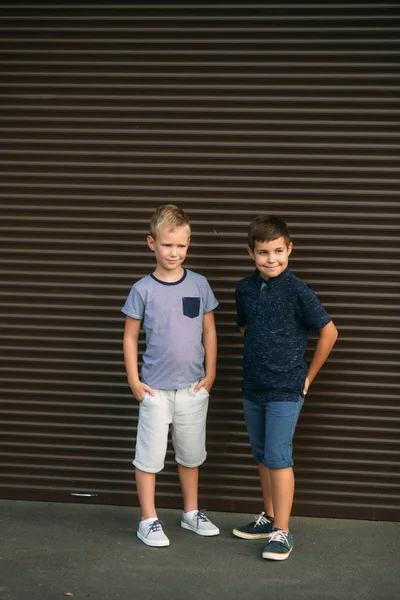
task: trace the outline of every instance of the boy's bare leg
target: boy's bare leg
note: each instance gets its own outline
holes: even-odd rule
[[[198,490],[199,468],[195,467],[191,468],[178,464],[178,470],[183,497],[184,505],[184,512],[188,512],[194,510],[198,510]]]
[[[270,517],[274,517],[274,506],[272,498],[272,487],[271,480],[270,469],[266,467],[261,463],[258,463],[258,467],[261,486],[264,503],[264,510],[266,514]]]
[[[270,469],[272,496],[273,505],[275,510],[274,521],[274,527],[287,531],[289,531],[289,522],[294,496],[294,475],[292,467],[286,467],[288,468],[274,469]]]
[[[141,511],[141,520],[145,520],[153,517],[157,518],[157,514],[155,506],[155,489],[156,477],[155,473],[148,473],[136,468],[135,471],[136,484]]]

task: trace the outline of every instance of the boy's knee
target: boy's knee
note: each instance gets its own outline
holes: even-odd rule
[[[270,459],[267,457],[262,463],[265,467],[271,470],[278,470],[287,468],[295,466],[294,465],[294,463],[291,456],[290,455],[290,459],[286,458],[285,459],[277,457],[273,457]]]
[[[161,462],[154,460],[153,456],[150,461],[146,458],[142,461],[140,456],[136,451],[135,457],[132,463],[135,467],[137,469],[146,473],[156,474],[162,471],[164,467],[164,460]]]

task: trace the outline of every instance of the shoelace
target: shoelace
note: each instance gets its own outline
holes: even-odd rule
[[[163,528],[164,522],[159,519],[157,519],[150,524],[149,527],[148,535],[152,532],[156,532],[162,530]]]
[[[195,516],[198,520],[199,521],[208,522],[209,520],[206,516],[203,511],[199,510],[196,514]]]
[[[255,526],[261,525],[265,525],[271,522],[264,516],[264,513],[262,513],[257,517],[255,517]]]
[[[269,538],[269,543],[273,541],[278,542],[284,543],[285,545],[289,546],[288,536],[287,533],[281,530],[277,530],[270,533]]]

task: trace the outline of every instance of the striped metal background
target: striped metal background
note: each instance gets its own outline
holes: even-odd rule
[[[153,269],[153,259],[144,242],[153,208],[166,202],[178,203],[191,215],[194,234],[187,265],[207,276],[221,304],[216,314],[220,349],[218,378],[212,396],[208,429],[209,458],[201,472],[201,505],[210,509],[259,511],[260,492],[243,421],[240,392],[241,339],[235,327],[234,284],[253,270],[246,252],[246,225],[253,215],[272,211],[287,217],[295,242],[290,264],[294,272],[311,283],[337,324],[341,336],[329,360],[311,390],[297,429],[295,449],[297,485],[294,514],[400,520],[399,310],[400,6],[398,2],[306,3],[120,3],[16,2],[0,6],[1,346],[1,386],[0,493],[1,497],[136,504],[131,464],[137,409],[127,386],[122,357],[123,318],[119,311],[133,282]],[[158,506],[178,507],[182,504],[172,452],[158,481]]]

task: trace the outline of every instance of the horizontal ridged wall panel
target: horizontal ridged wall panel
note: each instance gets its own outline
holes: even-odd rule
[[[220,302],[216,317],[219,339],[218,377],[213,391],[208,420],[208,459],[201,471],[200,504],[211,509],[259,511],[260,493],[243,419],[240,389],[242,341],[235,325],[234,286],[253,269],[246,251],[246,225],[256,213],[281,213],[290,224],[295,246],[289,263],[296,274],[310,282],[337,324],[340,336],[330,358],[310,390],[295,436],[296,514],[397,520],[400,516],[399,294],[400,5],[392,2],[312,3],[120,3],[16,2],[0,6],[0,243],[1,385],[0,497],[137,504],[131,462],[136,433],[137,409],[127,386],[122,354],[123,317],[119,311],[133,282],[153,270],[153,259],[144,242],[153,208],[167,202],[178,203],[190,213],[194,234],[186,265],[207,276]],[[158,478],[158,506],[180,507],[182,501],[171,448],[163,472]]]

